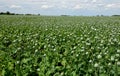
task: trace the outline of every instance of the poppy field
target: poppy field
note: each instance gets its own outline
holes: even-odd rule
[[[15,16],[9,15],[1,15],[0,18],[0,76],[119,76],[120,74],[120,17],[98,17],[66,16],[33,16],[13,15]]]

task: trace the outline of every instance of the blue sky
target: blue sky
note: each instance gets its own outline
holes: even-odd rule
[[[22,14],[29,13],[33,14],[50,15],[60,15],[64,14],[71,15],[83,15],[87,16],[98,15],[108,15],[119,14],[120,16],[120,0],[0,0],[0,12],[11,11],[9,12],[18,13],[24,13]]]

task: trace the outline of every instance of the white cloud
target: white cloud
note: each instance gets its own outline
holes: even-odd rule
[[[107,4],[106,7],[110,8],[114,6],[116,4]]]
[[[115,8],[119,8],[120,10],[120,3],[111,3],[113,4],[109,4],[105,5],[105,8],[108,9]]]
[[[11,5],[10,8],[14,9],[18,9],[23,8],[21,6],[17,5]]]
[[[97,0],[92,0],[93,3],[97,2]]]
[[[61,5],[61,8],[63,8],[67,9],[68,7],[65,5]]]
[[[42,5],[41,7],[42,9],[46,9],[54,7],[53,5]]]
[[[46,9],[50,7],[47,5],[43,5],[40,7],[44,9],[45,8]]]
[[[81,9],[83,7],[80,5],[76,5],[72,8],[75,9]]]

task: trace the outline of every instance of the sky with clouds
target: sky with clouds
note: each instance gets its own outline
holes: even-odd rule
[[[0,0],[0,12],[4,12],[9,11],[15,13],[24,13],[22,14],[29,13],[33,14],[50,15],[60,15],[64,14],[69,15],[83,15],[87,16],[98,15],[107,15],[120,14],[120,0]]]

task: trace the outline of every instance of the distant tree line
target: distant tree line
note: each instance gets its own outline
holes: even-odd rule
[[[4,12],[0,12],[0,15],[41,15],[39,14],[28,14],[30,13],[26,14],[20,14],[12,13],[8,11]],[[98,17],[105,16],[103,15],[95,15]],[[62,16],[71,16],[69,15],[63,15],[65,14],[61,15]],[[120,15],[111,15],[114,16],[119,16],[120,18]]]
[[[63,16],[71,16],[69,15],[60,15]]]
[[[12,13],[8,11],[4,12],[0,12],[0,15],[41,15],[39,14],[20,14]]]
[[[0,12],[0,15],[16,15],[14,13],[10,13],[9,11],[5,12]]]
[[[6,12],[0,12],[0,15],[22,15],[24,14],[20,14],[12,13],[8,11]]]
[[[114,16],[119,16],[120,18],[120,15],[111,15]]]

